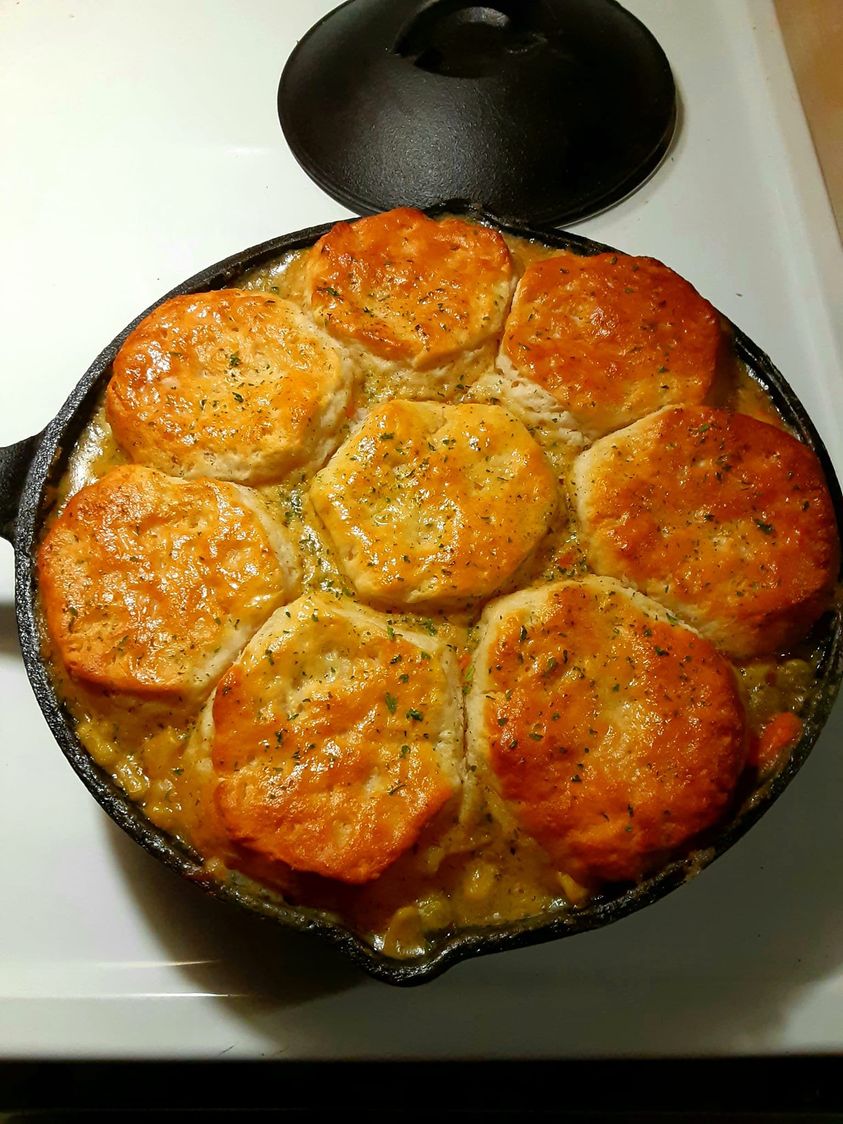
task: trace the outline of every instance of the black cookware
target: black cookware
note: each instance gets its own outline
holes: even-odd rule
[[[0,451],[0,532],[15,546],[17,618],[24,663],[35,694],[55,738],[78,776],[111,818],[150,853],[218,898],[234,902],[287,928],[314,933],[330,941],[372,976],[393,984],[414,984],[429,980],[462,959],[547,941],[606,925],[663,897],[733,845],[777,799],[807,758],[828,717],[843,675],[843,624],[839,608],[828,612],[818,626],[817,637],[821,651],[817,684],[803,710],[804,734],[783,769],[754,793],[693,852],[675,860],[639,884],[600,895],[582,907],[552,916],[541,916],[492,928],[474,928],[441,935],[424,955],[407,961],[387,958],[338,921],[315,910],[284,905],[266,891],[243,882],[227,885],[201,879],[201,857],[149,821],[105,771],[95,764],[76,736],[72,719],[57,695],[41,651],[34,560],[52,490],[63,472],[73,446],[95,408],[120,345],[145,312],[107,346],[88,369],[59,412],[42,433]],[[820,456],[830,485],[839,525],[843,511],[840,489],[822,442],[798,398],[767,356],[736,327],[733,346],[751,375],[769,394],[790,428]],[[281,236],[237,254],[198,273],[161,298],[229,286],[242,274],[290,250],[307,247],[330,228],[330,224]],[[548,232],[510,225],[475,209],[471,215],[506,232],[586,255],[611,249],[570,233]],[[468,211],[466,207],[451,203],[430,211]]]

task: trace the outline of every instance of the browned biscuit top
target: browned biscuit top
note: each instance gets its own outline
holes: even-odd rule
[[[106,395],[107,416],[119,444],[132,460],[181,477],[207,476],[250,484],[276,481],[308,463],[321,463],[335,443],[334,436],[345,417],[351,384],[348,366],[329,341],[292,303],[267,293],[230,289],[174,297],[153,310],[128,337],[117,355]]]
[[[587,435],[594,438],[632,422],[649,412],[672,403],[704,401],[715,379],[721,332],[716,312],[685,280],[655,259],[606,253],[588,257],[565,252],[530,265],[520,281],[506,326],[499,360],[502,370],[527,377],[551,393]]]
[[[368,609],[309,594],[276,614],[222,679],[213,698],[212,760],[218,776],[217,803],[232,840],[254,855],[345,882],[363,883],[376,877],[416,840],[423,826],[460,788],[462,718],[456,669],[443,643],[390,624],[389,619]]]
[[[299,577],[295,557],[284,533],[271,522],[256,495],[236,485],[208,480],[180,481],[142,466],[117,467],[72,497],[46,536],[38,552],[38,571],[43,608],[50,634],[69,672],[83,681],[113,691],[166,699],[202,697],[249,637],[277,607],[295,593]]]
[[[310,491],[313,501],[337,548],[340,563],[363,598],[388,606],[405,605],[449,606],[490,595],[515,571],[544,535],[557,504],[557,480],[542,451],[524,425],[499,406],[471,404],[447,405],[396,400],[373,409],[364,423],[316,477]]]
[[[315,315],[331,334],[342,340],[357,343],[379,357],[409,364],[420,369],[436,367],[453,359],[462,351],[473,349],[500,333],[512,291],[513,271],[509,250],[499,232],[455,218],[434,221],[413,208],[401,208],[351,223],[337,223],[312,249],[309,265],[309,298]]]
[[[745,762],[744,717],[732,669],[710,644],[680,624],[671,624],[659,606],[610,579],[592,577],[518,593],[490,604],[484,615],[469,706],[469,744],[472,757],[489,777],[522,826],[543,846],[560,869],[584,885],[638,879],[714,822],[724,812]]]
[[[820,463],[811,449],[775,426],[729,411],[698,406],[668,408],[600,441],[576,460],[574,471],[578,514],[590,565],[597,571],[629,582],[679,614],[734,657],[745,658],[785,649],[805,635],[827,604],[840,562],[834,511]]]

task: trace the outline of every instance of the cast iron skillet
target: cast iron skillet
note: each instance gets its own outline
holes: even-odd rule
[[[843,675],[843,621],[840,609],[830,610],[816,628],[821,652],[817,687],[803,711],[804,734],[784,768],[754,793],[693,852],[672,862],[640,884],[601,895],[580,908],[559,915],[530,918],[494,928],[471,928],[440,937],[425,955],[409,960],[395,960],[375,951],[362,938],[319,911],[282,904],[268,892],[247,882],[224,885],[203,877],[200,856],[149,821],[104,770],[95,764],[77,737],[71,717],[58,697],[42,657],[36,606],[35,555],[51,492],[109,377],[113,359],[129,332],[149,310],[122,331],[97,357],[52,422],[39,434],[0,451],[0,533],[14,545],[16,562],[16,609],[23,659],[33,690],[49,725],[68,761],[97,801],[120,827],[162,862],[218,898],[232,902],[294,930],[311,932],[331,942],[373,977],[392,984],[409,985],[428,981],[462,959],[552,940],[605,925],[660,899],[732,846],[776,800],[805,761],[829,715]],[[843,500],[828,454],[801,403],[767,356],[734,325],[734,348],[754,379],[766,390],[792,430],[819,455],[827,477],[839,525],[843,525]],[[332,223],[285,235],[241,252],[198,273],[161,298],[225,287],[246,271],[286,252],[312,245]],[[430,209],[427,213],[457,212],[490,224],[503,231],[587,256],[610,248],[570,233],[540,231],[497,218],[479,208],[453,202]]]

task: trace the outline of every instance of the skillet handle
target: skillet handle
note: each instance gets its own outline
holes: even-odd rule
[[[14,545],[19,506],[28,471],[43,435],[38,434],[7,447],[0,448],[0,535]]]

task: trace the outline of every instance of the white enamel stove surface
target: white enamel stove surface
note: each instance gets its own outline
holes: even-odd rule
[[[799,778],[749,836],[703,875],[655,906],[608,929],[558,943],[468,963],[419,990],[401,992],[365,980],[319,946],[224,910],[169,874],[111,824],[64,763],[29,689],[15,643],[11,550],[2,547],[0,593],[0,1051],[5,1056],[372,1057],[626,1055],[835,1050],[843,1048],[843,722],[840,707]],[[180,279],[229,253],[283,232],[342,216],[343,210],[311,183],[285,148],[274,109],[281,64],[303,32],[332,6],[331,0],[146,0],[1,0],[0,10],[0,112],[4,118],[0,208],[3,281],[0,440],[5,445],[37,431],[49,420],[98,351],[140,310]],[[657,255],[683,273],[769,352],[798,391],[842,470],[843,256],[772,11],[768,0],[626,0],[657,35],[673,65],[683,104],[682,132],[664,167],[632,199],[577,229],[624,249]]]

